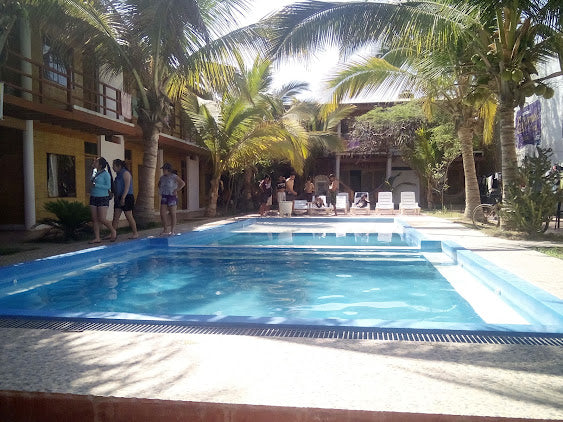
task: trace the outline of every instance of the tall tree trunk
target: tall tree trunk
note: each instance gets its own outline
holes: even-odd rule
[[[507,104],[502,99],[499,106],[500,128],[501,155],[502,159],[502,177],[503,197],[507,190],[506,187],[515,182],[517,163],[517,158],[515,142],[514,113],[514,108],[511,104]]]
[[[253,187],[253,177],[254,173],[253,168],[249,166],[245,169],[244,174],[243,198],[243,199],[246,212],[253,210],[254,206],[252,199]]]
[[[433,200],[434,193],[432,188],[432,184],[430,178],[428,178],[426,182],[426,191],[427,205],[429,210],[433,210],[434,208],[434,198]]]
[[[215,217],[217,213],[217,208],[218,192],[221,173],[217,174],[214,174],[211,180],[210,185],[210,196],[208,206],[205,213],[205,216],[210,217]]]
[[[144,147],[143,162],[140,170],[139,177],[138,197],[135,206],[135,217],[138,223],[143,225],[156,220],[155,205],[155,182],[157,162],[158,145],[160,130],[156,124],[142,125],[144,142]]]
[[[477,177],[476,175],[473,145],[473,128],[461,125],[458,129],[457,133],[460,140],[465,183],[465,205],[464,216],[467,218],[471,218],[473,210],[480,204],[480,195]]]

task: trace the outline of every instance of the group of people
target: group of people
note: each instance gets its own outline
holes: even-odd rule
[[[275,186],[278,205],[283,201],[294,201],[299,196],[295,188],[295,173],[291,173],[287,179],[281,174]],[[259,212],[260,216],[266,215],[269,211],[272,204],[273,188],[271,178],[268,174],[261,181],[259,185],[260,191],[260,205]],[[315,186],[312,178],[310,175],[304,184],[303,193],[306,200],[315,204],[319,208],[327,206],[319,195],[313,203],[313,197],[315,193]],[[327,200],[333,206],[334,214],[337,215],[336,206],[336,199],[339,189],[339,182],[333,174],[329,174],[328,196]]]
[[[92,170],[90,198],[89,202],[94,232],[94,238],[88,243],[93,244],[101,243],[100,229],[103,225],[110,231],[110,235],[103,239],[113,242],[117,239],[117,230],[121,214],[124,214],[132,231],[130,238],[134,239],[139,237],[136,223],[133,214],[135,200],[133,192],[133,181],[131,173],[127,167],[125,161],[118,159],[113,160],[111,167],[104,157],[98,157],[93,161]],[[163,228],[161,235],[171,235],[175,234],[177,202],[177,192],[185,187],[185,183],[176,173],[170,163],[166,163],[161,167],[163,174],[159,180],[158,185],[161,198],[160,215]],[[112,222],[106,219],[107,211],[112,196],[114,200],[114,209]],[[112,167],[115,174],[115,180],[112,173]]]

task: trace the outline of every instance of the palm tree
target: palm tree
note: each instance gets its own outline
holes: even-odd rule
[[[247,69],[240,56],[238,64],[240,70],[236,84],[217,101],[203,102],[194,95],[186,95],[183,99],[183,105],[190,119],[196,136],[211,152],[212,171],[210,199],[205,215],[212,216],[216,215],[219,181],[223,173],[241,171],[261,159],[288,160],[297,173],[301,173],[306,159],[313,145],[322,144],[329,148],[336,149],[341,146],[340,139],[327,129],[308,131],[305,126],[310,120],[302,110],[304,106],[300,103],[295,103],[287,109],[285,104],[292,95],[299,93],[303,86],[299,83],[287,85],[277,92],[270,93],[271,77],[271,62],[257,58],[251,68]]]
[[[144,145],[143,163],[139,174],[140,182],[135,214],[140,222],[152,220],[154,215],[154,190],[159,136],[170,120],[173,101],[184,91],[202,93],[220,79],[225,80],[231,73],[230,67],[219,64],[218,59],[225,60],[234,48],[240,46],[251,46],[258,37],[254,32],[241,29],[221,38],[234,24],[234,11],[244,9],[247,0],[230,0],[219,2],[211,0],[99,0],[93,3],[82,0],[67,0],[70,13],[97,31],[88,39],[88,45],[96,50],[99,61],[116,73],[121,72],[130,78],[130,82],[138,99],[137,104],[138,123],[142,130]]]
[[[349,53],[359,47],[371,42],[397,47],[413,45],[411,40],[417,40],[416,48],[420,51],[441,50],[463,38],[466,44],[476,56],[475,60],[489,76],[481,81],[483,89],[495,88],[498,96],[501,131],[503,184],[513,183],[516,160],[513,119],[514,107],[533,93],[545,93],[547,97],[554,94],[544,85],[547,78],[533,79],[538,61],[550,56],[563,57],[563,43],[561,37],[561,2],[553,0],[534,1],[524,0],[488,0],[464,2],[445,0],[426,1],[426,0],[395,3],[373,2],[320,2],[298,3],[287,7],[264,22],[275,28],[273,54],[282,55],[306,54],[310,50],[327,43],[335,43],[341,46],[343,53]],[[510,80],[506,77],[510,71]]]
[[[209,203],[206,212],[206,216],[216,216],[216,211],[220,178],[225,172],[243,169],[262,157],[287,157],[296,167],[301,164],[307,151],[302,146],[306,137],[304,129],[297,125],[288,126],[275,119],[277,102],[266,92],[271,82],[271,62],[256,60],[251,69],[247,69],[239,56],[239,66],[241,70],[235,86],[225,92],[222,97],[214,101],[203,101],[193,94],[184,95],[182,103],[191,123],[194,136],[209,150],[211,155],[212,171]]]
[[[472,83],[476,78],[471,73],[467,74],[467,58],[461,43],[455,48],[447,48],[442,51],[426,51],[418,52],[404,49],[388,51],[380,57],[372,57],[347,66],[328,83],[333,90],[336,102],[346,95],[355,95],[367,90],[382,89],[384,93],[400,87],[405,90],[419,92],[424,99],[427,117],[431,118],[438,113],[444,112],[453,117],[457,134],[461,144],[465,183],[465,216],[470,217],[473,210],[480,202],[480,195],[477,180],[473,151],[473,141],[477,133],[484,133],[486,142],[492,141],[492,127],[497,104],[490,97],[481,97],[477,100],[474,93]],[[478,130],[477,124],[484,125],[487,130]],[[466,101],[469,95],[475,97],[471,102]],[[478,119],[479,115],[485,119]]]
[[[68,33],[73,31],[76,21],[67,15],[68,10],[66,0],[5,0],[0,3],[0,58],[3,57],[6,47],[8,47],[10,37],[17,26],[18,22],[22,25],[28,25],[31,23],[36,27],[46,32],[63,30]]]
[[[475,55],[473,59],[475,66],[488,76],[482,79],[482,86],[486,88],[493,86],[498,99],[498,111],[500,122],[500,137],[502,156],[502,171],[503,189],[516,182],[517,159],[515,142],[514,111],[516,106],[523,106],[526,97],[536,94],[550,99],[555,91],[544,82],[563,73],[559,72],[542,78],[537,77],[537,65],[549,57],[559,56],[560,63],[563,63],[563,41],[560,18],[562,10],[561,2],[549,0],[543,1],[513,0],[483,2],[480,24],[475,26],[474,35],[470,38]]]

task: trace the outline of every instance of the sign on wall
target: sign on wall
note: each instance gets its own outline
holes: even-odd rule
[[[541,140],[541,102],[538,100],[521,108],[516,114],[516,120],[515,135],[518,148],[522,148],[526,145],[539,145]]]

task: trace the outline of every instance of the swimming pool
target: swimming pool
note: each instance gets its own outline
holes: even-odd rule
[[[478,268],[480,264],[457,247],[422,238],[415,230],[392,219],[365,219],[351,223],[344,220],[328,219],[270,219],[256,220],[250,219],[167,238],[146,239],[127,243],[128,250],[116,245],[0,269],[0,315],[12,315],[161,320],[204,322],[347,326],[367,326],[561,332],[561,316],[540,300],[513,299],[519,295],[503,285],[503,295],[498,295],[499,281],[486,286],[455,261],[466,261],[465,266]]]

